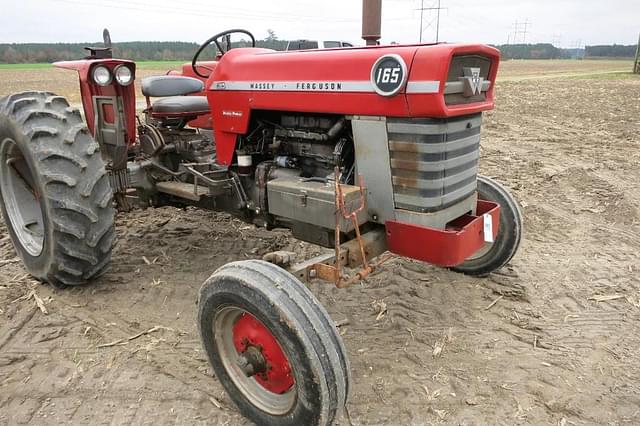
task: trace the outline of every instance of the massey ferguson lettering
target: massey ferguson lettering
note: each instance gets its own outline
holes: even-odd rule
[[[211,86],[211,90],[240,91],[263,91],[286,92],[301,92],[305,91],[312,92],[369,92],[373,90],[369,81],[363,80],[361,81],[263,81],[220,81],[214,82]]]
[[[275,88],[275,83],[271,83],[265,82],[263,83],[250,83],[249,87],[250,87],[251,90],[274,90]]]
[[[342,91],[342,83],[338,82],[297,82],[296,85],[296,90],[307,91]]]
[[[342,91],[343,82],[249,82],[249,90],[266,91]]]

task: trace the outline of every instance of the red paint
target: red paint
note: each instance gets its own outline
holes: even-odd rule
[[[257,374],[254,377],[263,387],[271,392],[278,394],[282,394],[291,388],[295,383],[289,362],[281,347],[275,338],[264,324],[248,313],[244,313],[241,317],[235,324],[233,328],[233,340],[236,350],[240,353],[244,352],[249,346],[261,347],[263,356],[267,362],[267,370],[265,373]]]
[[[400,117],[452,117],[492,109],[494,105],[493,83],[485,101],[456,106],[447,106],[444,101],[444,87],[451,58],[456,54],[476,53],[486,56],[492,61],[491,72],[492,84],[498,70],[499,50],[483,45],[467,45],[441,44],[436,45],[386,46],[340,49],[331,49],[289,52],[276,52],[268,49],[254,48],[240,48],[231,50],[221,58],[206,84],[207,95],[212,110],[216,141],[218,162],[225,165],[231,164],[237,136],[247,132],[253,110],[265,110]],[[432,94],[407,94],[404,90],[394,97],[384,97],[375,93],[333,92],[235,91],[210,90],[213,82],[237,82],[312,81],[369,82],[371,67],[380,56],[392,53],[401,56],[407,65],[409,81],[440,81],[439,92]],[[225,116],[222,111],[237,111],[242,115]]]
[[[96,114],[93,103],[94,97],[99,96],[121,97],[123,103],[126,134],[127,143],[131,146],[136,142],[136,111],[135,90],[134,83],[127,86],[121,86],[115,81],[115,77],[111,84],[107,86],[100,86],[94,83],[90,74],[94,67],[99,65],[103,65],[110,69],[113,75],[113,70],[117,65],[126,64],[131,68],[135,77],[135,70],[136,66],[133,61],[117,59],[87,59],[83,60],[57,62],[53,64],[55,67],[77,71],[79,76],[81,95],[87,125],[92,135],[95,137],[95,120]],[[113,111],[107,111],[107,120],[114,120]]]
[[[218,60],[200,63],[213,71],[205,83],[205,92],[193,95],[198,96],[207,95],[212,114],[204,114],[189,123],[193,127],[214,128],[218,164],[231,165],[238,136],[248,132],[252,111],[259,110],[395,117],[423,117],[446,118],[489,110],[494,107],[494,84],[499,62],[499,50],[483,45],[440,44],[436,45],[372,46],[357,48],[280,52],[259,48],[240,48],[231,50]],[[212,83],[229,81],[240,82],[307,81],[368,82],[372,66],[380,56],[393,53],[402,57],[408,68],[408,81],[440,81],[438,93],[428,94],[406,93],[404,89],[396,96],[384,97],[372,92],[307,92],[210,90]],[[484,101],[461,105],[446,106],[443,93],[452,56],[469,53],[481,54],[492,61],[489,77],[492,83]],[[123,87],[115,83],[106,87],[96,86],[88,76],[93,66],[101,64],[113,69],[117,64],[126,63],[134,67],[134,62],[114,59],[56,62],[57,67],[77,70],[79,74],[82,99],[89,128],[95,134],[93,96],[122,96],[125,108],[127,139],[130,144],[135,143],[135,91],[133,85]],[[179,71],[168,71],[173,75],[183,75],[203,79],[195,75],[190,64],[184,64]],[[234,111],[233,115],[224,115],[222,111]]]
[[[500,208],[498,204],[478,199],[476,215],[464,215],[450,223],[444,230],[436,229],[395,221],[386,221],[387,240],[389,251],[402,256],[446,267],[458,265],[478,251],[484,244],[484,226],[483,215],[487,213],[491,215],[494,240],[498,233],[500,213]]]

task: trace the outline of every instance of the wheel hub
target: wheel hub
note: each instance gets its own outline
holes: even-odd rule
[[[242,371],[249,377],[253,376],[260,385],[271,392],[278,394],[282,394],[289,390],[295,383],[291,369],[287,358],[277,341],[271,333],[263,324],[250,314],[244,312],[233,327],[233,343],[239,355],[237,362]]]
[[[8,218],[19,242],[29,255],[38,256],[42,253],[44,242],[45,227],[40,202],[40,196],[35,183],[35,179],[24,156],[17,143],[9,137],[0,142],[0,188]]]

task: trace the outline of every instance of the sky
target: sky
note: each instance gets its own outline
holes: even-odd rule
[[[193,0],[3,0],[0,15],[0,43],[45,42],[85,42],[101,40],[102,28],[109,27],[113,42],[147,40],[201,42],[217,32],[232,28],[245,28],[260,39],[266,37],[268,29],[272,29],[280,39],[299,39],[344,40],[361,44],[361,0],[245,0],[239,1]],[[559,47],[569,48],[600,44],[636,44],[640,30],[640,0],[441,0],[439,40],[450,42],[472,42],[498,44],[521,42],[549,42]],[[437,8],[439,0],[383,0],[382,42],[416,43],[420,38],[420,8]],[[436,41],[436,10],[424,10],[422,42]]]

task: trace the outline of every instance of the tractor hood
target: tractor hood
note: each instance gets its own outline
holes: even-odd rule
[[[397,117],[452,117],[492,109],[494,105],[494,84],[499,62],[499,50],[485,45],[455,44],[388,46],[282,52],[256,48],[234,49],[224,55],[207,82],[208,93],[218,131],[242,133],[246,130],[252,110],[274,110],[319,113]]]

